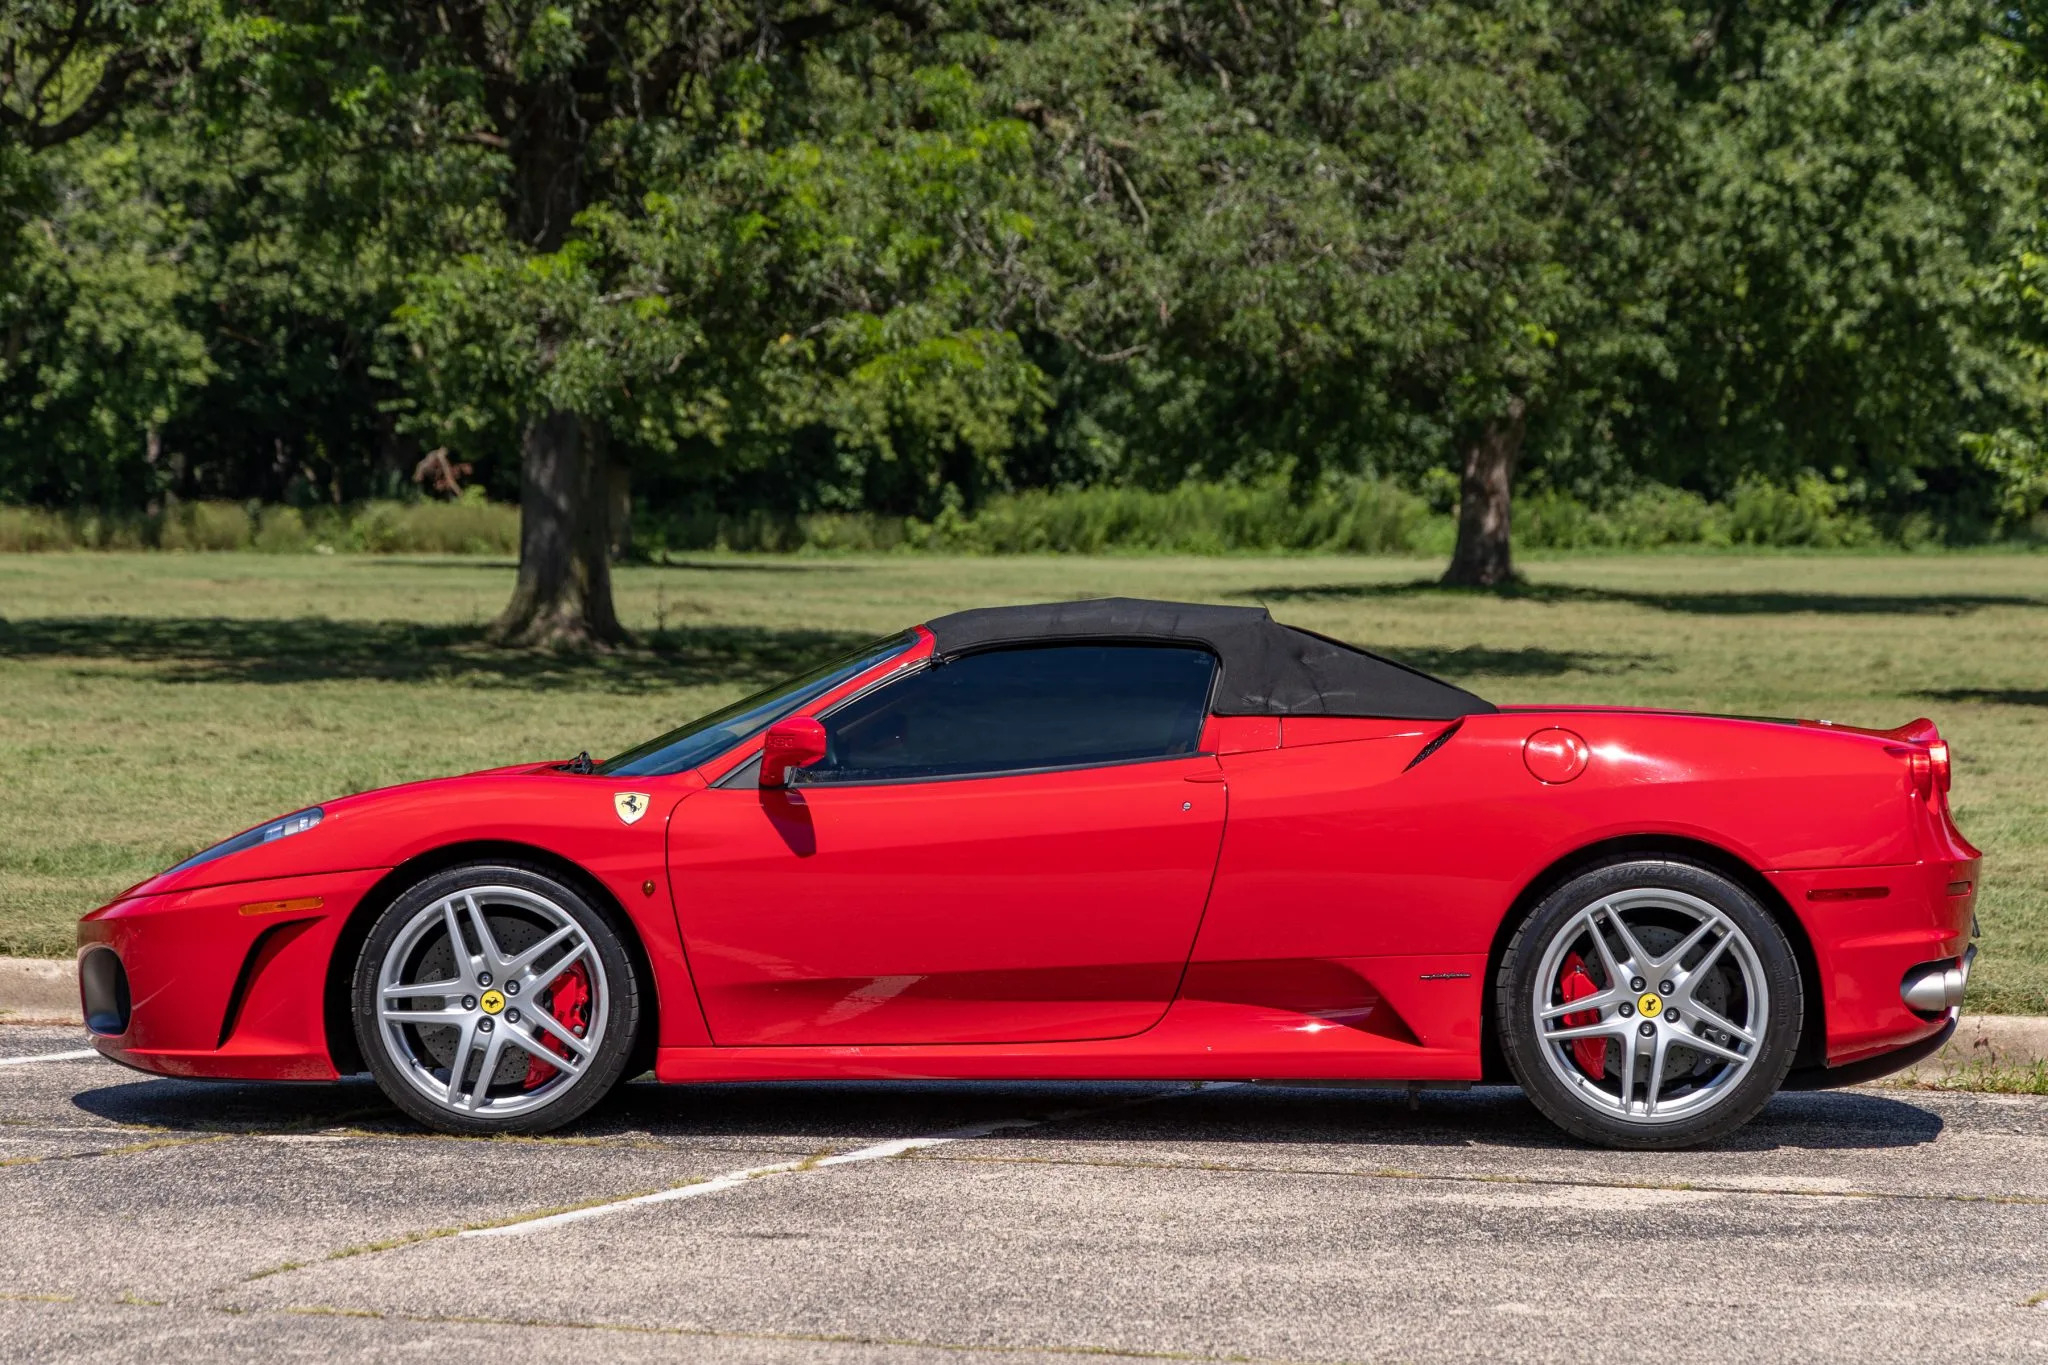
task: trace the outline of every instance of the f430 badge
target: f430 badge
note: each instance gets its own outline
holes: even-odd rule
[[[650,803],[650,794],[639,792],[617,792],[613,797],[615,811],[622,822],[628,825],[634,824],[646,814]]]

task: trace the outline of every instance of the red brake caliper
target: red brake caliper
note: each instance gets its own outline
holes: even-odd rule
[[[1583,960],[1576,952],[1565,959],[1560,981],[1560,989],[1563,999],[1568,1002],[1599,993],[1600,989],[1586,970]],[[1571,1047],[1576,1064],[1588,1077],[1597,1080],[1604,1076],[1607,1045],[1603,1038],[1582,1038],[1572,1042]],[[1598,1022],[1599,1014],[1596,1008],[1565,1014],[1560,1021],[1565,1027],[1576,1027]]]
[[[556,980],[551,990],[542,998],[541,1006],[568,1030],[580,1037],[588,1027],[588,1015],[591,998],[590,981],[585,964],[579,962]],[[556,1074],[557,1069],[536,1057],[530,1057],[523,1088],[531,1090],[546,1082]],[[569,1056],[566,1046],[551,1034],[542,1033],[541,1044],[556,1055]]]

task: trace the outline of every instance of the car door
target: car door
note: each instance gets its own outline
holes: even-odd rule
[[[1027,1042],[1128,1036],[1158,1021],[1173,997],[1199,925],[1223,833],[1226,794],[1215,758],[1197,752],[1215,665],[1207,651],[1179,646],[1088,644],[999,649],[934,663],[846,701],[824,716],[828,755],[786,789],[752,786],[754,766],[682,803],[670,827],[670,861],[678,919],[712,1034],[719,1045]]]

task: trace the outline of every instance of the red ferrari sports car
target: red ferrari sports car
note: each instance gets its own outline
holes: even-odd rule
[[[647,1066],[672,1083],[809,1078],[1219,1078],[1457,1085],[1511,1080],[1570,1134],[1619,1147],[1670,1147],[1716,1138],[1748,1120],[1777,1089],[1867,1080],[1930,1054],[1952,1033],[1971,961],[1979,856],[1950,819],[1948,749],[1928,720],[1881,732],[1831,724],[1604,708],[1499,706],[1400,664],[1242,608],[1116,599],[959,612],[906,631],[609,759],[529,764],[349,796],[272,821],[195,855],[84,918],[79,931],[82,1002],[102,1053],[136,1068],[176,1076],[319,1081],[367,1069],[394,1103],[427,1125],[468,1134],[543,1130],[569,1121]]]

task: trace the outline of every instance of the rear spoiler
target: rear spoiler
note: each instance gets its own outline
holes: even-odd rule
[[[1918,795],[1928,800],[1950,791],[1952,783],[1952,766],[1950,748],[1931,719],[1920,717],[1892,729],[1882,730],[1838,724],[1830,721],[1802,720],[1798,724],[1862,734],[1888,741],[1886,752],[1908,763]]]

